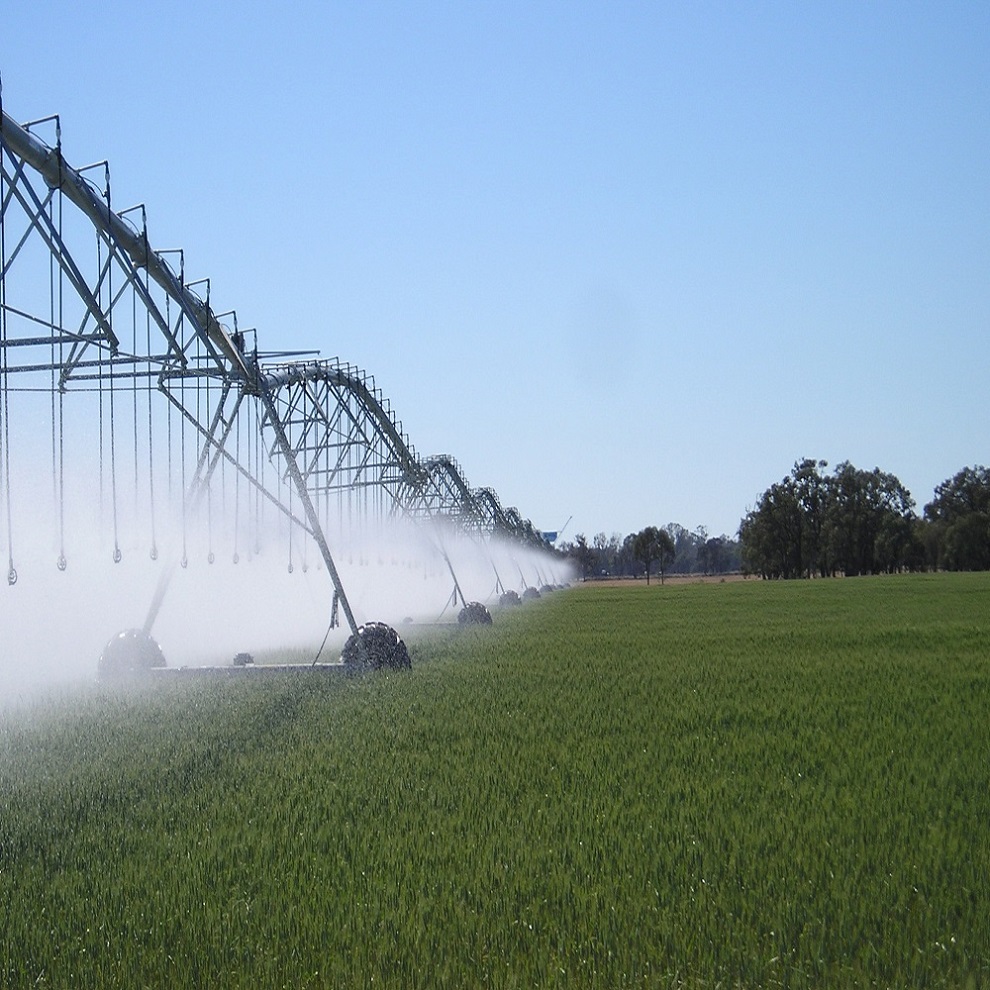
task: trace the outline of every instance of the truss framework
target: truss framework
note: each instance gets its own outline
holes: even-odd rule
[[[397,515],[444,520],[467,531],[539,543],[535,530],[515,509],[503,510],[493,489],[470,489],[456,460],[447,454],[421,460],[371,375],[339,360],[268,361],[258,350],[256,331],[239,331],[236,312],[217,315],[212,307],[209,279],[187,280],[183,251],[152,248],[144,205],[115,210],[107,162],[74,169],[63,156],[58,117],[20,125],[0,109],[0,494],[8,534],[9,580],[14,582],[11,468],[12,399],[20,393],[50,395],[52,467],[55,489],[64,492],[69,432],[65,404],[72,393],[91,393],[99,407],[99,454],[102,492],[105,459],[110,461],[114,494],[117,487],[116,456],[123,436],[132,439],[135,487],[140,459],[148,460],[146,486],[153,500],[158,459],[167,451],[167,486],[180,474],[182,516],[210,497],[217,474],[228,471],[254,493],[255,502],[270,504],[317,542],[352,631],[357,629],[325,535],[331,525],[343,528]],[[241,440],[242,432],[254,436],[259,448]]]

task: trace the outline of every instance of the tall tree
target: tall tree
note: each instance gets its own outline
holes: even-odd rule
[[[719,573],[725,571],[726,549],[726,541],[724,537],[712,537],[706,539],[703,544],[699,546],[698,557],[702,564],[702,568],[705,575]]]
[[[801,573],[809,576],[816,573],[823,577],[829,572],[823,538],[826,520],[826,512],[831,495],[829,479],[822,474],[821,470],[827,467],[827,461],[805,458],[795,463],[791,475],[794,493],[801,510]]]
[[[604,532],[598,532],[594,538],[594,549],[597,556],[596,564],[598,569],[612,576],[617,575],[619,568],[619,555],[621,547],[621,538],[618,533],[614,533],[608,538]]]
[[[910,494],[895,476],[875,468],[871,471],[857,469],[847,461],[836,466],[825,526],[834,565],[848,575],[870,574],[898,569],[901,565],[909,544],[914,502]]]
[[[674,560],[676,555],[676,550],[674,542],[668,532],[664,529],[659,529],[657,533],[657,560],[662,586],[664,582],[665,573]]]
[[[581,569],[582,575],[582,580],[586,580],[588,575],[593,569],[596,557],[595,553],[593,548],[588,546],[587,540],[584,534],[579,533],[575,537],[575,541],[570,553],[577,561]]]
[[[691,573],[696,570],[697,560],[697,545],[695,536],[685,527],[677,523],[669,523],[663,528],[671,538],[675,547],[675,557],[670,566],[670,570],[679,573]]]
[[[621,549],[622,557],[626,563],[627,571],[634,578],[638,577],[641,567],[641,563],[636,551],[636,543],[637,533],[631,533],[624,538]]]
[[[655,561],[659,562],[662,585],[666,566],[673,559],[675,550],[673,541],[668,533],[653,526],[648,526],[635,535],[633,542],[634,556],[645,564],[648,585],[650,581],[651,564]]]
[[[964,468],[951,478],[936,486],[933,500],[924,507],[924,517],[930,519],[937,519],[950,523],[963,516],[976,512],[990,514],[990,469],[980,465]]]
[[[841,572],[852,575],[894,570],[916,565],[923,557],[911,495],[895,476],[876,468],[869,472],[858,469],[847,461],[838,465],[830,478],[820,474],[825,462],[806,459],[796,462],[790,475],[769,488],[740,523],[744,570],[764,576],[786,578]]]
[[[750,511],[740,524],[740,538],[743,545],[743,568],[766,578],[792,578],[802,576],[801,539],[804,524],[800,502],[792,479],[786,478],[780,482],[771,485],[758,500],[756,508]]]
[[[990,570],[990,469],[978,465],[965,468],[936,487],[933,500],[924,507],[924,518],[931,528],[935,545],[936,565],[952,570]]]
[[[974,512],[961,516],[948,526],[945,531],[943,545],[943,561],[946,568],[952,570],[990,570],[990,515],[982,512]]]

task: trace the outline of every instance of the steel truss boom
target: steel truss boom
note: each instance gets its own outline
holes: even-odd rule
[[[177,277],[163,257],[150,248],[146,231],[139,233],[117,213],[84,176],[65,161],[60,146],[50,147],[17,123],[4,111],[0,111],[0,137],[10,152],[40,174],[50,189],[61,191],[113,245],[125,252],[134,268],[143,268],[202,333],[205,340],[220,352],[228,363],[230,372],[246,382],[253,378],[248,365],[226,330],[218,321],[208,306]],[[118,344],[106,320],[100,320],[101,328],[115,352]],[[61,259],[65,254],[50,236],[48,244]],[[78,278],[72,277],[78,292],[87,291]],[[167,333],[167,327],[159,316],[159,327]],[[184,365],[183,355],[173,355]],[[169,342],[176,348],[177,342],[173,339]],[[16,189],[16,183],[11,183],[11,190]],[[147,296],[144,304],[152,303]],[[91,298],[93,309],[98,310]]]
[[[114,462],[114,391],[128,390],[132,401],[135,490],[138,458],[138,389],[148,399],[146,452],[153,461],[152,395],[161,393],[167,401],[170,440],[173,412],[195,439],[187,485],[185,436],[182,432],[183,512],[206,499],[219,466],[226,466],[289,519],[316,542],[351,632],[359,630],[326,537],[333,512],[344,528],[368,516],[443,519],[468,532],[536,543],[534,527],[514,509],[504,510],[492,489],[471,489],[456,459],[446,454],[420,459],[371,375],[338,360],[259,361],[257,346],[249,350],[232,311],[232,330],[211,308],[209,279],[187,281],[182,251],[156,251],[149,241],[144,206],[116,212],[112,204],[108,163],[75,168],[63,157],[58,117],[53,148],[27,125],[17,124],[0,106],[0,222],[4,236],[0,267],[3,326],[0,341],[3,457],[10,458],[8,398],[11,391],[52,391],[52,488],[63,490],[63,394],[98,390],[101,498],[105,443]],[[49,297],[28,278],[23,291],[27,301],[6,288],[39,250],[48,258]],[[253,408],[255,437],[264,444],[264,463],[242,458],[238,428]],[[81,252],[62,223],[62,201],[75,208],[71,218],[96,240],[95,265],[84,240]],[[164,593],[165,577],[145,624],[147,633]],[[278,465],[276,485],[264,478],[264,464]],[[87,175],[94,166],[103,170],[103,189]],[[62,284],[74,295],[77,303],[63,306]],[[11,496],[2,496],[10,530]],[[10,489],[10,470],[3,464],[3,484]],[[141,222],[137,227],[129,216],[140,208]],[[148,486],[153,484],[154,466],[148,466]],[[178,253],[178,266],[168,259]]]

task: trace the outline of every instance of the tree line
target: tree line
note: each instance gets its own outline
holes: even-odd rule
[[[790,474],[768,488],[742,520],[739,529],[742,571],[768,578],[784,578],[885,573],[908,570],[990,570],[990,470],[982,466],[966,467],[936,487],[932,501],[925,505],[921,516],[916,515],[913,497],[896,476],[876,468],[868,472],[845,461],[826,474],[827,462],[805,458],[796,462]]]
[[[640,577],[645,574],[648,582],[652,574],[657,574],[662,582],[667,574],[721,574],[739,571],[741,566],[741,548],[738,540],[724,535],[712,537],[702,525],[692,532],[678,523],[669,523],[661,527],[650,526],[624,537],[618,532],[608,536],[603,532],[596,534],[590,543],[584,534],[577,534],[573,542],[562,544],[559,551],[576,562],[583,580],[592,577]]]
[[[772,578],[875,574],[909,570],[990,570],[990,469],[983,466],[966,467],[939,485],[919,517],[911,494],[895,475],[875,468],[867,472],[844,460],[827,474],[827,461],[807,458],[797,461],[789,475],[765,490],[741,521],[736,539],[725,535],[711,537],[703,525],[692,531],[674,522],[625,535],[597,533],[590,543],[582,533],[558,549],[576,563],[584,580],[590,577],[636,577],[658,575],[662,582],[667,574],[722,574],[738,572]]]

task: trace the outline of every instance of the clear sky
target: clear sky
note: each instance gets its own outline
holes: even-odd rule
[[[804,455],[894,472],[923,507],[936,485],[966,465],[988,462],[987,396],[990,378],[990,4],[979,2],[744,3],[580,2],[166,3],[8,1],[0,22],[3,108],[18,121],[60,113],[65,156],[74,165],[110,159],[115,208],[145,202],[153,247],[185,249],[187,278],[210,277],[213,306],[258,329],[261,348],[310,348],[372,372],[420,454],[452,453],[472,486],[490,486],[542,529],[622,534],[671,521],[730,535],[761,492]]]

